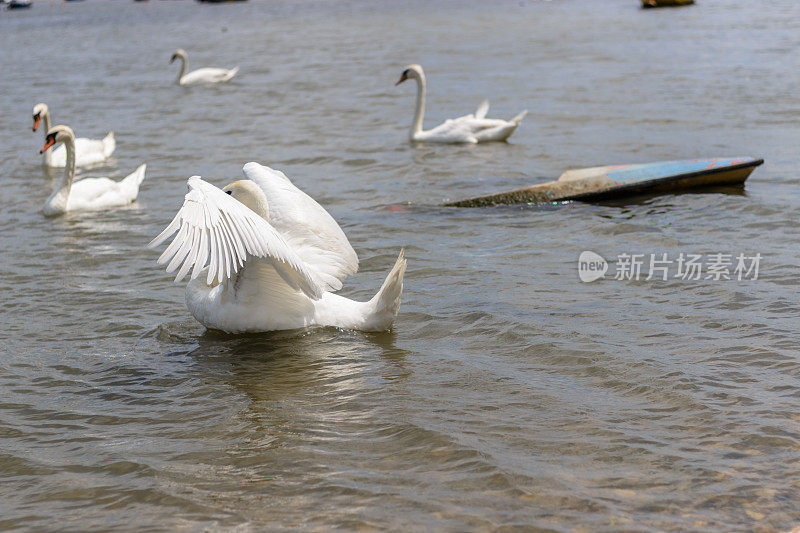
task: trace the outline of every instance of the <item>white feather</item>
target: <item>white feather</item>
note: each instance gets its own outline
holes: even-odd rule
[[[327,285],[328,290],[339,290],[344,279],[358,270],[358,258],[344,233],[330,214],[312,198],[292,184],[290,180],[281,172],[251,161],[243,166],[243,172],[246,177],[256,183],[268,198],[270,223],[279,231],[302,259],[319,273],[321,282]]]
[[[428,130],[423,130],[422,126],[425,108],[426,81],[423,69],[420,65],[415,64],[404,67],[404,74],[399,83],[408,79],[414,79],[417,84],[417,97],[415,115],[409,136],[412,141],[447,143],[473,143],[496,141],[505,141],[516,130],[527,111],[522,112],[510,120],[496,119],[486,119],[490,103],[485,99],[474,113],[447,120],[443,123]]]
[[[164,231],[150,243],[151,247],[157,246],[177,230],[177,234],[158,261],[161,265],[168,261],[167,272],[172,272],[183,264],[174,281],[179,281],[191,271],[192,280],[208,265],[208,280],[220,283],[236,274],[250,256],[279,261],[294,273],[292,278],[300,289],[310,297],[319,298],[322,292],[311,270],[268,222],[248,208],[216,187],[203,181],[199,176],[192,176],[188,182],[190,190],[176,217]],[[241,234],[249,231],[258,232],[262,239],[262,246],[255,246],[250,239],[243,239]],[[211,261],[206,265],[207,252]],[[179,220],[179,228],[175,227],[175,220]]]
[[[158,260],[170,271],[177,269],[176,282],[190,274],[186,292],[187,307],[195,318],[208,327],[231,332],[254,332],[322,325],[378,331],[390,328],[399,307],[406,262],[402,253],[377,295],[367,302],[352,301],[330,292],[341,288],[343,279],[358,269],[358,258],[340,227],[318,203],[294,186],[284,174],[255,163],[248,163],[243,170],[252,183],[234,187],[242,200],[254,206],[252,210],[234,197],[195,176],[188,179],[189,190],[180,209],[168,227],[149,244],[155,246],[176,235]]]

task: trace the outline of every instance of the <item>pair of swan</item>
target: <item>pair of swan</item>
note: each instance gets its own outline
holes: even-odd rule
[[[442,124],[429,130],[422,129],[425,108],[426,82],[424,72],[421,66],[416,64],[412,64],[405,67],[396,85],[400,84],[409,79],[416,79],[417,87],[416,109],[410,133],[411,141],[450,143],[474,143],[497,141],[505,141],[515,131],[526,114],[527,110],[521,112],[510,120],[485,118],[489,107],[488,99],[484,101],[473,114],[447,120]]]
[[[399,309],[406,263],[402,250],[377,294],[369,301],[360,302],[337,295],[344,279],[358,270],[358,257],[338,224],[319,204],[292,184],[284,174],[255,163],[249,163],[242,168],[246,179],[231,183],[222,190],[193,175],[188,182],[190,191],[173,221],[150,245],[155,247],[177,231],[177,235],[159,259],[159,263],[169,262],[167,272],[180,268],[176,282],[191,271],[191,279],[186,288],[186,304],[192,315],[204,326],[232,333],[259,332],[318,326],[328,326],[369,331],[382,331],[390,329]],[[76,142],[73,131],[65,126],[56,126],[48,131],[41,154],[62,142],[65,147],[65,173],[42,210],[45,215],[52,216],[75,210],[100,209],[135,202],[147,165],[143,165],[119,183],[106,178],[89,178],[73,183],[76,163]]]
[[[74,139],[74,147],[75,153],[74,162],[77,167],[92,165],[103,162],[109,159],[115,149],[115,140],[113,132],[109,132],[104,139],[98,140],[83,138]],[[50,167],[65,167],[67,163],[67,156],[65,146],[61,145],[56,147],[45,150],[43,154],[43,165]],[[46,138],[50,130],[51,118],[48,106],[41,102],[33,107],[33,132],[37,131],[39,124],[43,123],[43,129]]]
[[[52,128],[47,132],[44,145],[39,153],[43,153],[58,143],[62,143],[65,148],[65,170],[55,189],[44,205],[42,211],[45,216],[54,216],[63,214],[69,211],[96,210],[129,204],[135,201],[138,195],[139,187],[145,176],[146,164],[141,165],[131,174],[119,182],[106,178],[87,178],[74,182],[76,163],[76,141],[73,131],[67,126],[60,125]]]
[[[336,295],[347,275],[357,272],[358,258],[338,224],[317,202],[294,186],[283,173],[255,163],[248,163],[243,168],[245,179],[230,183],[221,190],[193,175],[188,181],[189,191],[182,206],[168,227],[149,244],[153,248],[178,233],[158,260],[171,272],[177,269],[176,282],[191,274],[186,289],[186,305],[192,315],[204,326],[232,333],[258,332],[316,326],[329,326],[374,331],[389,330],[399,309],[406,263],[402,249],[395,264],[376,295],[367,302],[359,302]],[[89,209],[134,202],[144,175],[144,165],[119,183],[103,178],[82,180],[73,187],[75,164],[75,141],[73,132],[63,125],[49,130],[43,152],[58,142],[66,142],[66,169],[63,180],[45,204],[44,214],[58,214],[73,209]],[[484,102],[474,114],[450,120],[432,130],[422,131],[425,97],[425,79],[421,66],[409,65],[397,83],[416,78],[418,84],[417,107],[411,134],[411,140],[442,142],[481,142],[507,140],[525,115],[525,110],[510,121],[486,118],[489,102]],[[179,83],[185,85],[215,78],[212,73],[201,74],[204,68],[184,76],[186,57],[175,52],[183,61]]]
[[[237,74],[239,70],[238,66],[232,69],[212,68],[208,67],[199,69],[186,73],[188,58],[187,53],[182,49],[176,49],[170,59],[170,64],[177,59],[181,61],[181,68],[177,80],[178,85],[182,86],[205,85],[214,84],[228,81]]]
[[[328,326],[369,331],[383,331],[390,328],[399,309],[406,263],[402,250],[377,294],[369,301],[360,302],[337,295],[344,279],[358,270],[358,257],[340,227],[324,208],[294,185],[283,173],[255,163],[248,163],[242,168],[246,179],[233,182],[221,190],[195,175],[188,180],[189,191],[183,205],[167,228],[149,244],[152,248],[178,232],[158,261],[162,264],[169,260],[168,273],[180,268],[176,282],[192,272],[186,288],[186,304],[192,315],[204,326],[232,333],[259,332],[317,326]],[[75,170],[75,136],[68,126],[55,126],[48,133],[42,152],[61,142],[66,146],[66,168],[62,178],[42,210],[47,217],[77,210],[93,210],[129,204],[137,199],[139,187],[145,176],[146,164],[119,182],[104,178],[87,178],[73,183]]]
[[[382,331],[390,328],[399,308],[406,262],[402,251],[377,294],[367,302],[354,301],[335,294],[342,286],[343,279],[358,270],[358,258],[344,233],[332,217],[315,201],[295,186],[282,172],[251,162],[243,166],[244,179],[235,181],[220,189],[193,175],[188,181],[189,191],[182,206],[168,227],[150,243],[151,247],[157,246],[178,232],[157,262],[168,263],[167,273],[177,269],[176,282],[190,274],[185,294],[188,311],[204,326],[232,333],[257,332],[317,326],[329,326],[370,331]]]

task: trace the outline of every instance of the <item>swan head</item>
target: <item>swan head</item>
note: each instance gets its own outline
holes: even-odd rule
[[[185,61],[187,59],[187,55],[185,51],[182,49],[176,49],[173,53],[170,60],[170,63],[174,62],[176,59],[181,58]]]
[[[32,129],[34,132],[37,131],[38,126],[42,117],[48,114],[49,110],[47,105],[43,103],[39,103],[34,106],[33,111],[33,125]]]
[[[260,187],[254,182],[248,179],[231,182],[222,189],[226,194],[230,195],[266,220],[269,220],[269,210],[266,196]]]
[[[410,64],[405,67],[399,79],[394,85],[398,85],[408,79],[424,79],[424,74],[423,70],[421,66],[417,64]]]
[[[43,148],[40,150],[40,154],[59,142],[65,142],[68,140],[74,140],[74,132],[67,126],[59,125],[53,127],[48,131]]]

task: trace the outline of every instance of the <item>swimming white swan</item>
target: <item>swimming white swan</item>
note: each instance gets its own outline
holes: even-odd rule
[[[109,132],[103,140],[80,138],[75,139],[75,165],[79,167],[99,163],[109,159],[115,149],[115,140],[113,132]],[[43,155],[43,165],[50,167],[66,167],[66,150],[64,146],[59,146],[54,148],[46,150]],[[48,106],[42,102],[33,107],[33,132],[37,131],[40,121],[44,124],[43,130],[46,137],[50,129],[51,119]]]
[[[332,293],[340,289],[346,276],[357,271],[359,259],[338,224],[317,202],[293,185],[282,172],[251,162],[242,167],[246,179],[231,182],[221,190],[196,176],[190,177],[184,203],[168,227],[150,243],[150,247],[158,246],[177,230],[177,234],[157,262],[161,264],[168,262],[167,273],[181,266],[174,281],[179,281],[191,271],[191,276],[186,288],[186,304],[191,314],[206,327],[231,333],[258,332],[318,326],[330,326],[368,331],[381,331],[390,329],[399,308],[406,262],[403,250],[377,294],[367,302],[354,301]]]
[[[406,66],[395,86],[409,79],[415,79],[417,83],[417,91],[416,110],[410,133],[410,140],[415,141],[449,143],[474,143],[496,141],[505,141],[516,129],[527,113],[526,109],[510,120],[494,119],[486,119],[489,106],[488,99],[484,101],[473,114],[447,120],[442,124],[424,132],[422,128],[425,108],[426,86],[425,76],[421,66],[416,64]]]
[[[89,210],[96,210],[130,204],[136,200],[138,193],[139,187],[145,176],[146,164],[141,165],[131,174],[118,183],[106,177],[96,178],[86,178],[73,183],[75,171],[75,140],[73,131],[68,126],[60,125],[54,127],[48,131],[41,153],[57,143],[64,143],[66,150],[66,167],[62,178],[42,209],[44,216],[54,216],[62,214],[68,211]]]
[[[205,85],[226,82],[236,75],[239,70],[238,66],[232,69],[212,68],[207,67],[195,70],[186,74],[186,67],[188,60],[187,53],[182,49],[176,49],[170,59],[170,63],[177,59],[181,59],[181,68],[178,76],[177,83],[182,86]]]

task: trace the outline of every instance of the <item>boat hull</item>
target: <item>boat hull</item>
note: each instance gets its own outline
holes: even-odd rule
[[[15,9],[26,9],[32,7],[32,2],[29,0],[12,0],[8,3],[7,8],[8,10]]]
[[[443,205],[458,207],[480,207],[507,204],[552,202],[557,201],[596,201],[645,194],[670,193],[700,187],[740,185],[744,183],[755,168],[763,163],[763,159],[744,157],[659,162],[643,164],[596,167],[565,172],[558,180],[495,194],[451,202]]]
[[[689,5],[693,4],[695,0],[642,0],[642,7],[645,8],[668,7],[675,7]]]

